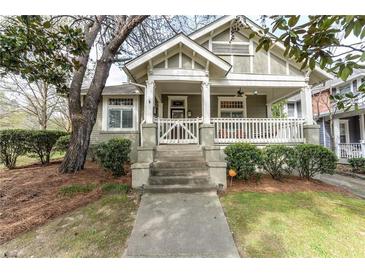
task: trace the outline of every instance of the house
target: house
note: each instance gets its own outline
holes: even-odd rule
[[[284,48],[281,44],[274,44],[268,52],[261,50],[256,52],[257,42],[256,38],[250,39],[248,30],[242,30],[232,35],[232,29],[236,21],[234,16],[223,16],[210,24],[194,32],[188,36],[180,33],[125,64],[124,71],[128,75],[129,83],[105,88],[103,92],[97,120],[93,130],[91,141],[95,142],[117,136],[122,136],[132,140],[132,175],[133,187],[143,186],[173,181],[177,184],[191,177],[202,162],[201,170],[211,185],[225,185],[226,177],[226,166],[222,149],[228,144],[238,142],[248,142],[262,146],[268,144],[282,144],[319,143],[319,128],[313,121],[311,94],[311,86],[332,79],[329,74],[317,67],[312,72],[308,69],[300,70],[301,65],[283,56]],[[271,115],[271,107],[273,103],[296,94],[301,97],[301,118],[273,119]],[[247,22],[255,29],[261,28],[247,18]],[[188,176],[182,169],[187,169],[191,171]],[[168,177],[173,173],[178,177]],[[167,162],[159,165],[155,162]]]
[[[356,94],[360,85],[365,82],[365,70],[357,69],[345,82],[340,79],[335,79],[328,81],[321,85],[313,89],[313,108],[314,116],[320,126],[320,142],[322,145],[335,150],[337,155],[341,159],[347,159],[355,157],[365,157],[365,146],[364,142],[365,138],[365,102],[364,97],[357,98],[358,102],[359,110],[355,110],[353,107],[346,111],[340,110],[335,105],[330,103],[329,96],[332,94],[342,94],[350,92]]]

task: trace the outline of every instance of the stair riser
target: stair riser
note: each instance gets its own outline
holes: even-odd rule
[[[161,157],[159,158],[155,158],[155,161],[160,162],[202,162],[204,160],[201,156],[201,158],[193,157]]]
[[[201,151],[201,147],[196,145],[160,145],[156,147],[156,151]]]
[[[155,157],[155,158],[174,157],[188,157],[195,158],[193,157],[203,158],[203,154],[202,151],[161,151],[157,151]]]
[[[149,189],[145,189],[145,193],[205,193],[216,192],[216,189],[214,188],[209,189],[205,188],[201,188],[197,187],[188,189],[176,188],[166,188],[160,187],[162,188]]]
[[[208,177],[204,178],[175,178],[171,177],[171,178],[160,177],[156,176],[158,177],[150,177],[149,182],[152,185],[179,185],[179,184],[184,185],[197,184],[195,185],[204,184],[209,184],[209,180]]]
[[[188,170],[183,168],[181,169],[152,169],[151,171],[151,175],[156,176],[207,176],[209,175],[208,170],[197,169],[195,170]]]
[[[156,162],[152,164],[152,167],[155,168],[170,168],[174,169],[174,168],[178,169],[183,168],[207,168],[207,164],[206,163],[201,161],[199,162],[194,162],[190,161],[186,162],[179,162],[171,161],[169,162]]]

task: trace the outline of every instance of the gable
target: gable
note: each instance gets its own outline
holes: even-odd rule
[[[134,78],[140,78],[147,74],[148,69],[157,68],[174,68],[197,69],[213,66],[214,69],[222,71],[225,75],[231,68],[230,64],[223,59],[213,53],[195,42],[183,34],[179,34],[151,50],[134,59],[126,64],[125,67]]]

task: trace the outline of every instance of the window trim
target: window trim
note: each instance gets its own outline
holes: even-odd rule
[[[102,131],[111,132],[123,132],[138,131],[139,119],[139,96],[115,95],[110,95],[106,96],[103,96],[102,103]],[[132,108],[133,114],[133,127],[131,128],[109,128],[108,122],[109,118],[109,109],[114,109]],[[133,106],[129,107],[129,106],[122,107],[124,106],[118,107],[109,107],[109,99],[133,99]]]
[[[233,111],[242,110],[243,112],[243,117],[245,118],[247,117],[247,113],[246,96],[244,95],[241,97],[236,97],[218,96],[218,117],[221,118],[221,114],[222,110],[225,111]],[[221,108],[221,101],[242,101],[243,103],[243,107],[242,109],[234,108]]]
[[[184,102],[184,107],[185,117],[187,117],[188,103],[187,96],[168,96],[168,118],[171,118],[171,109],[182,109],[182,107],[173,107],[171,104],[173,100],[183,100]]]

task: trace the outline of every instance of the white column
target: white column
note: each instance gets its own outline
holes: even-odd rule
[[[272,103],[269,103],[265,106],[267,106],[267,118],[272,118]]]
[[[365,140],[365,115],[364,113],[359,115],[360,131],[360,140]]]
[[[336,155],[340,158],[340,152],[339,148],[340,138],[340,123],[339,118],[334,118],[333,121],[333,131],[334,137],[333,135],[335,151]]]
[[[154,81],[146,81],[146,88],[144,98],[144,119],[147,125],[153,123],[153,112],[155,97],[155,85]]]
[[[208,81],[204,81],[201,85],[202,95],[202,108],[203,124],[210,124],[210,85]]]
[[[310,88],[308,84],[304,87],[303,87],[300,94],[301,94],[301,102],[302,112],[302,116],[305,120],[305,124],[310,125],[314,124],[313,123],[312,101],[311,89]]]

